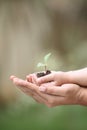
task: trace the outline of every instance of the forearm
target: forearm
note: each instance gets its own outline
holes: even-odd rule
[[[66,76],[68,79],[70,83],[74,83],[79,85],[82,86],[87,86],[87,68],[83,68],[85,69],[71,71],[67,72],[66,71]]]

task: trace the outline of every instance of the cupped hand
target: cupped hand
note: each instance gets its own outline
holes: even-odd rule
[[[59,86],[66,83],[70,83],[70,81],[69,77],[66,72],[58,71],[51,71],[51,73],[45,76],[41,77],[38,78],[36,75],[36,73],[30,74],[26,76],[26,80],[28,81],[36,84],[39,85],[50,82],[54,84],[55,85],[59,85]]]
[[[39,103],[45,103],[45,101],[40,95],[41,92],[38,90],[38,86],[34,84],[31,82],[29,82],[26,80],[21,79],[13,75],[11,77],[10,75],[10,80],[12,80],[13,84],[17,86],[16,87],[22,91],[22,92],[31,97],[36,101]],[[44,94],[43,93],[43,95],[44,95]]]
[[[41,85],[40,87],[34,83],[28,82],[30,81],[23,80],[14,76],[11,76],[11,79],[16,86],[18,86],[19,89],[21,89],[21,91],[30,96],[36,101],[40,103],[42,103],[49,107],[52,107],[62,105],[78,104],[81,102],[79,102],[81,98],[81,87],[79,85],[73,84],[64,84],[60,86],[53,85],[53,82],[46,83]]]

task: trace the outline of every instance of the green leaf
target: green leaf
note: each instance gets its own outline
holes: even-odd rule
[[[44,61],[46,64],[48,60],[51,55],[51,53],[48,53],[46,56],[45,54]]]
[[[38,63],[37,66],[37,67],[41,67],[46,66],[42,63]]]

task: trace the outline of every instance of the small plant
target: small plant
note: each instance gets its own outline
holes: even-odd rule
[[[47,53],[49,54],[45,55],[43,61],[44,59],[43,63],[39,62],[37,65],[37,67],[44,67],[45,72],[43,72],[37,73],[37,77],[45,76],[46,75],[52,72],[49,70],[47,70],[47,64],[49,59],[51,55],[51,53]]]
[[[37,65],[37,67],[44,67],[45,71],[47,71],[47,67],[48,59],[50,58],[51,54],[52,53],[48,53],[48,54],[44,56],[44,62],[43,63],[39,62]]]

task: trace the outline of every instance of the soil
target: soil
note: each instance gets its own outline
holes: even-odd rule
[[[51,73],[51,72],[52,71],[48,70],[45,72],[38,72],[37,75],[38,78],[44,76],[45,76]]]

